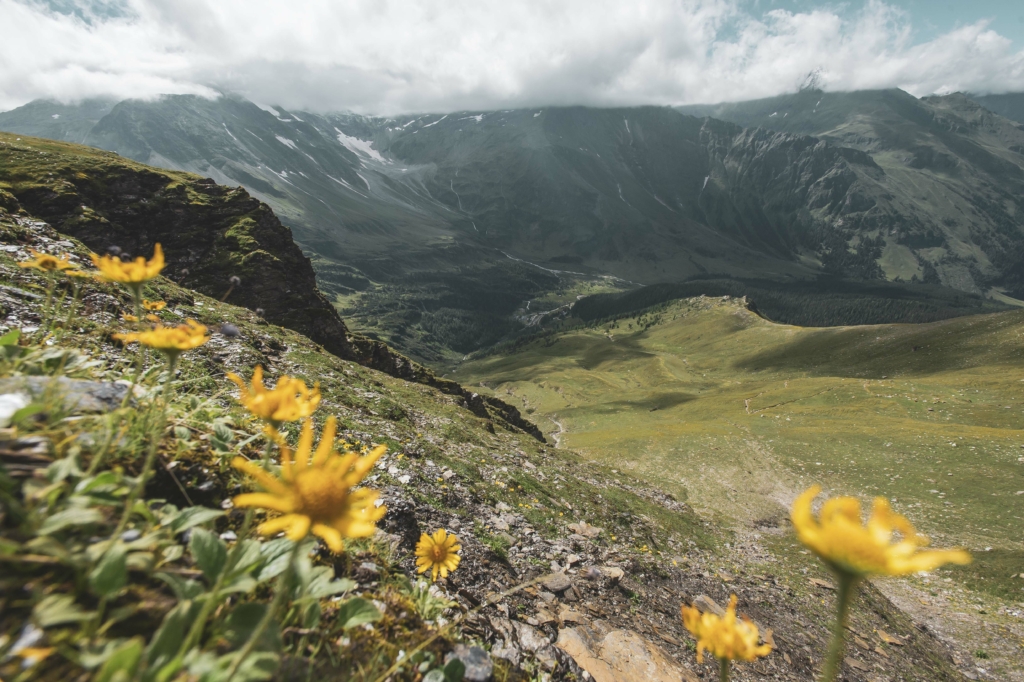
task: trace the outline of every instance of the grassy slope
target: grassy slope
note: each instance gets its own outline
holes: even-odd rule
[[[508,357],[483,359],[463,366],[455,375],[466,384],[484,383],[505,399],[519,398],[537,422],[554,433],[561,423],[560,444],[679,492],[688,489],[692,503],[744,524],[780,514],[796,492],[816,481],[838,492],[892,497],[897,507],[941,541],[1002,550],[1000,561],[1024,557],[1020,536],[1024,483],[1024,311],[954,319],[930,324],[807,329],[770,323],[748,312],[737,301],[691,299],[666,306],[661,312],[566,334]],[[1020,598],[1008,561],[1004,569],[992,568],[993,590],[1002,594],[1009,585]],[[652,327],[641,332],[638,327],[655,319]]]

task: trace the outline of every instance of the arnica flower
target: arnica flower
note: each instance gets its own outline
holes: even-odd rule
[[[30,249],[33,260],[17,263],[22,268],[28,268],[35,269],[46,272],[61,272],[78,269],[76,265],[67,260],[67,255],[63,258],[59,258],[55,256]]]
[[[135,291],[144,283],[158,276],[164,267],[165,263],[164,256],[161,245],[156,243],[153,256],[148,262],[144,257],[140,256],[131,261],[124,262],[117,256],[105,255],[101,257],[95,254],[91,254],[92,261],[99,271],[99,277],[108,281],[121,283],[127,285]]]
[[[138,317],[132,314],[122,314],[122,320],[129,322],[138,322]]]
[[[286,421],[293,421],[309,417],[316,410],[321,398],[318,383],[310,390],[302,380],[284,376],[279,378],[274,388],[269,390],[263,385],[263,368],[257,365],[253,373],[251,386],[247,386],[244,380],[236,374],[228,372],[227,377],[239,387],[240,391],[239,401],[254,415],[275,426]]]
[[[375,505],[379,492],[365,488],[355,489],[387,449],[380,445],[365,457],[351,451],[341,455],[335,451],[336,419],[331,416],[327,421],[318,446],[313,452],[314,435],[311,420],[304,421],[295,454],[281,441],[281,478],[274,477],[258,465],[242,457],[236,457],[232,463],[235,468],[253,477],[265,491],[238,495],[233,500],[235,507],[254,507],[280,512],[282,516],[264,522],[257,528],[260,534],[271,536],[284,531],[289,539],[298,542],[311,532],[322,539],[334,553],[344,550],[344,539],[371,537],[376,529],[376,522],[384,516],[387,508]]]
[[[692,606],[681,606],[681,614],[685,627],[697,640],[697,660],[702,663],[704,649],[721,661],[739,660],[744,661],[751,661],[769,654],[772,648],[769,644],[758,645],[759,633],[757,626],[744,617],[738,620],[736,612],[737,596],[732,594],[725,616],[721,616],[711,613],[701,613],[699,609]]]
[[[430,569],[432,581],[436,581],[439,573],[441,578],[445,578],[458,567],[461,557],[456,553],[462,549],[458,539],[454,534],[450,534],[444,529],[439,529],[432,535],[422,534],[415,550],[417,573],[423,573]]]
[[[881,575],[896,576],[931,570],[947,563],[970,564],[971,556],[964,550],[920,550],[929,543],[928,538],[918,534],[912,524],[904,517],[892,511],[888,501],[880,497],[875,498],[871,515],[862,526],[860,501],[850,497],[838,497],[827,500],[822,506],[819,519],[815,520],[812,515],[812,502],[822,489],[816,484],[799,496],[792,508],[791,519],[799,539],[835,571],[842,575],[859,576]],[[893,541],[894,531],[901,535],[898,541]]]
[[[210,340],[206,327],[192,320],[187,320],[186,324],[172,327],[158,326],[149,331],[113,334],[113,337],[125,343],[137,342],[160,351],[169,357],[176,358],[181,352],[193,349],[202,345]]]
[[[145,310],[152,312],[157,312],[163,310],[166,306],[166,302],[162,301],[151,301],[144,299],[142,301],[142,305]]]

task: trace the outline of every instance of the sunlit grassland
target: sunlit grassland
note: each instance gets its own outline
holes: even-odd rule
[[[1024,430],[1024,311],[960,318],[929,324],[809,329],[771,323],[749,312],[737,301],[690,299],[638,318],[627,318],[536,342],[512,356],[485,358],[463,365],[455,378],[519,402],[539,425],[567,446],[605,464],[650,479],[713,514],[739,525],[781,517],[796,493],[816,481],[835,493],[888,497],[923,530],[939,540],[983,551],[987,546],[1021,558],[1024,538]]]

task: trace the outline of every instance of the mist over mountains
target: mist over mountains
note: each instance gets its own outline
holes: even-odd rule
[[[149,164],[199,173],[225,184],[240,184],[273,207],[314,262],[322,288],[360,324],[421,359],[481,348],[520,328],[529,302],[565,288],[566,278],[590,278],[616,288],[718,278],[804,284],[824,276],[831,280],[925,282],[980,296],[993,291],[1024,298],[1024,106],[1024,95],[972,98],[959,94],[918,99],[899,90],[829,93],[808,89],[793,95],[729,105],[608,109],[573,107],[421,115],[390,118],[292,112],[227,95],[216,100],[173,95],[153,101],[88,101],[71,106],[40,100],[0,115],[0,130],[94,145]]]

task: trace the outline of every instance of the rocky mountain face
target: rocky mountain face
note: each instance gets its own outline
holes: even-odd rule
[[[228,188],[192,174],[156,169],[125,159],[116,154],[79,146],[0,133],[0,201],[8,212],[23,210],[103,254],[113,245],[121,249],[122,257],[151,256],[155,243],[161,243],[167,258],[166,275],[182,286],[260,313],[267,321],[297,331],[322,345],[328,352],[404,379],[430,385],[458,398],[478,416],[496,419],[544,440],[535,426],[522,418],[516,409],[496,399],[475,394],[394,352],[384,343],[350,333],[337,311],[317,287],[314,270],[293,239],[291,231],[280,222],[271,208],[239,187]]]
[[[486,346],[522,325],[514,317],[543,308],[546,295],[565,289],[567,279],[607,275],[618,288],[717,276],[756,278],[784,283],[827,275],[841,278],[925,281],[980,295],[994,286],[1024,297],[1024,235],[1017,203],[1024,185],[1024,130],[961,96],[919,100],[899,91],[842,95],[807,91],[786,99],[679,111],[670,108],[592,109],[579,107],[409,116],[394,119],[287,111],[229,96],[214,100],[179,95],[154,101],[86,102],[77,108],[40,101],[0,115],[0,129],[83,141],[150,164],[195,172],[225,184],[239,184],[277,211],[312,261],[322,290],[363,329],[379,332],[394,345],[429,360]]]
[[[996,114],[977,102],[990,103],[1011,116],[1016,95],[972,99],[961,94],[917,99],[900,90],[829,93],[807,89],[797,94],[747,102],[679,108],[682,113],[720,118],[748,128],[762,128],[809,136],[867,154],[879,169],[877,195],[864,195],[876,204],[872,210],[836,221],[850,244],[873,239],[879,268],[888,279],[916,277],[977,294],[995,284],[1018,297],[1024,296],[1023,215],[1019,206],[1024,187],[1024,125]]]

